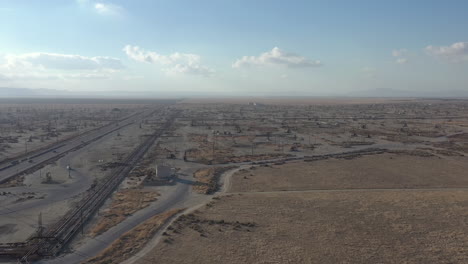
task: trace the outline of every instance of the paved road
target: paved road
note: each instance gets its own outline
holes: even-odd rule
[[[151,111],[147,111],[131,116],[124,120],[114,124],[107,125],[85,134],[65,141],[57,145],[55,144],[41,151],[29,154],[29,155],[4,164],[0,165],[0,183],[4,182],[18,174],[27,171],[40,164],[52,159],[58,158],[62,155],[76,148],[78,148],[88,144],[114,131],[141,120],[144,115],[149,113]]]
[[[64,184],[57,184],[43,185],[39,187],[21,186],[8,188],[4,190],[13,193],[18,193],[31,192],[42,193],[47,196],[43,199],[35,199],[19,203],[15,203],[4,206],[0,206],[0,217],[8,215],[21,215],[25,211],[32,209],[36,209],[49,206],[54,203],[63,201],[80,194],[87,190],[90,187],[94,180],[93,178],[88,176],[79,169],[74,169],[71,171],[72,181]],[[65,169],[67,165],[71,163],[71,160],[82,152],[92,148],[94,144],[95,144],[118,132],[114,132],[95,141],[93,145],[88,145],[76,151],[71,152],[58,160],[58,166]]]

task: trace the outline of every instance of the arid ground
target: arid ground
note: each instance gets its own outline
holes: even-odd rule
[[[34,244],[41,230],[50,230],[57,223],[68,223],[66,217],[83,201],[94,201],[93,194],[117,175],[116,171],[128,169],[88,218],[77,223],[80,227],[57,258],[47,260],[48,264],[59,263],[245,263],[467,263],[468,169],[468,100],[352,98],[243,98],[221,99],[200,99],[145,101],[91,101],[87,104],[63,103],[51,104],[41,103],[29,104],[17,102],[0,106],[0,177],[8,178],[0,186],[0,250]],[[43,154],[41,150],[75,142],[78,147],[55,154],[54,148]],[[147,149],[136,161],[126,162],[133,152],[142,149]],[[83,141],[96,130],[99,137],[87,143]],[[56,155],[52,160],[40,161],[41,155]],[[146,140],[157,134],[157,139],[146,146]],[[14,169],[30,168],[15,174]],[[108,134],[100,131],[113,128]]]
[[[459,158],[455,161],[432,156],[426,157],[404,154],[381,154],[350,159],[336,159],[247,168],[233,175],[229,191],[212,202],[172,224],[161,243],[137,263],[145,263],[149,260],[159,263],[464,263],[468,261],[468,233],[467,229],[468,211],[468,182],[466,178],[467,158]]]

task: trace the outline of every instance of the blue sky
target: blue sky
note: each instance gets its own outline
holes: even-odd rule
[[[0,87],[48,88],[87,92],[98,91],[135,91],[166,95],[214,94],[219,95],[342,95],[364,90],[381,89],[411,90],[420,92],[442,90],[468,90],[468,1],[385,1],[381,0],[367,1],[279,1],[273,0],[241,1],[213,0],[209,1],[149,0],[0,0]]]

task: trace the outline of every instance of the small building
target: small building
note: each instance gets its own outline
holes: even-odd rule
[[[159,179],[166,179],[171,178],[174,174],[174,169],[168,166],[164,165],[156,165],[156,177]]]
[[[156,165],[155,168],[155,174],[149,175],[145,180],[145,184],[148,185],[154,185],[158,186],[163,185],[170,185],[175,183],[175,169],[169,166],[165,165]]]

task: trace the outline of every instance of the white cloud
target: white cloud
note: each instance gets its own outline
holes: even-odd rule
[[[406,49],[400,49],[398,50],[393,50],[392,52],[392,56],[397,58],[396,59],[395,62],[398,64],[404,64],[408,62],[408,58],[407,60],[406,56],[408,52]]]
[[[398,58],[396,61],[397,64],[406,64],[408,61],[408,59],[406,58]]]
[[[4,75],[7,81],[27,81],[46,80],[56,80],[61,78],[57,75],[52,75],[40,73],[9,73],[11,74],[6,74]]]
[[[124,11],[124,7],[114,4],[110,3],[107,1],[85,0],[75,0],[78,5],[82,8],[84,8],[92,10],[101,15],[106,16],[118,16],[122,15]]]
[[[122,13],[123,9],[122,7],[117,5],[113,4],[98,2],[94,4],[94,8],[96,12],[102,15],[119,15]]]
[[[441,47],[433,46],[427,46],[425,49],[426,53],[434,57],[442,59],[447,61],[456,63],[459,62],[464,62],[468,61],[468,42],[458,42],[448,46],[439,46]]]
[[[182,53],[177,52],[169,55],[162,55],[152,51],[148,51],[144,50],[137,46],[126,45],[123,50],[128,57],[136,61],[154,64],[159,64],[163,66],[163,71],[170,75],[177,74],[185,74],[198,75],[209,76],[214,74],[214,70],[204,66],[200,64],[201,60],[200,56],[196,54]]]
[[[361,71],[364,77],[373,79],[374,78],[376,77],[377,71],[375,68],[371,67],[365,67],[361,68]]]
[[[214,70],[208,68],[203,66],[197,65],[181,64],[177,64],[172,67],[165,70],[166,73],[170,75],[182,74],[197,75],[209,76],[213,74],[214,74]]]
[[[393,50],[392,52],[392,56],[396,57],[400,57],[405,55],[407,52],[407,50],[405,49],[401,49],[397,50]]]
[[[90,0],[76,0],[77,4],[81,6],[84,6],[89,4]]]
[[[112,73],[116,72],[124,68],[120,60],[116,58],[99,56],[95,57],[87,57],[79,55],[61,54],[53,53],[35,52],[17,55],[13,54],[7,54],[0,58],[0,79],[4,81],[11,81],[24,80],[28,81],[37,80],[59,80],[78,79],[82,80],[99,79],[108,79],[112,77]]]
[[[73,74],[63,75],[59,76],[64,79],[70,79],[89,80],[108,79],[112,78],[110,77],[112,76],[108,73],[79,73],[77,74]]]
[[[37,53],[29,53],[18,55],[12,55],[10,54],[5,56],[6,62],[5,67],[9,68],[32,67],[39,67],[45,69],[70,70],[101,70],[105,69],[112,70],[118,70],[123,68],[123,66],[120,59],[109,57],[104,57],[100,56],[96,57],[88,57],[77,55],[35,52]]]
[[[285,66],[289,68],[295,68],[318,67],[323,65],[319,60],[312,61],[306,58],[292,53],[288,53],[283,51],[277,47],[274,47],[271,51],[265,52],[258,56],[244,56],[240,59],[236,60],[232,65],[233,68],[240,68],[254,66],[262,66],[281,65]]]
[[[361,71],[365,73],[371,72],[375,72],[376,70],[375,68],[371,67],[364,67],[360,69],[362,70]]]
[[[122,79],[126,81],[141,79],[145,78],[144,77],[140,75],[130,75],[126,76],[123,76]]]
[[[23,81],[31,81],[50,80],[58,80],[63,78],[62,76],[51,74],[44,74],[33,73],[29,74],[16,74],[10,75],[10,79],[16,81],[20,80]]]
[[[137,46],[126,45],[123,50],[124,50],[128,57],[132,59],[140,62],[153,63],[158,63],[164,65],[169,65],[181,62],[188,64],[194,64],[200,62],[200,56],[195,54],[186,54],[177,52],[170,55],[161,55],[155,52],[149,51],[144,50]]]
[[[0,75],[0,81],[29,81],[52,80],[91,80],[106,79],[110,79],[111,75],[107,73],[85,73],[67,74],[55,73],[33,72],[27,73],[13,73],[5,75]]]
[[[5,75],[1,73],[0,74],[0,81],[8,81],[11,79]]]

